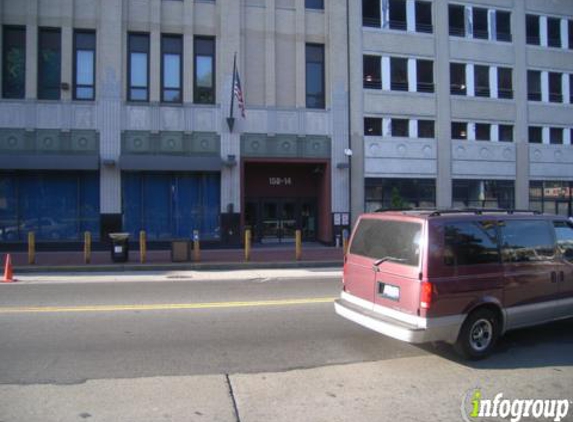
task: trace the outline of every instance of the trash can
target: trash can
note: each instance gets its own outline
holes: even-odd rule
[[[129,257],[129,246],[128,241],[129,237],[129,233],[110,233],[109,235],[111,239],[111,255],[112,261],[118,263],[123,262],[127,262]]]

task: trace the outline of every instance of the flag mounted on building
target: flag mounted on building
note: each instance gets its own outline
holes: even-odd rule
[[[229,130],[232,133],[235,119],[233,116],[234,110],[234,101],[236,97],[238,105],[241,112],[241,117],[246,118],[244,98],[242,88],[238,71],[236,64],[236,52],[234,58],[233,71],[233,76],[231,97],[230,110],[229,116],[227,119]]]

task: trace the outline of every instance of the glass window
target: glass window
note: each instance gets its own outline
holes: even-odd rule
[[[568,41],[569,49],[572,49],[573,51],[573,20],[568,20]]]
[[[417,74],[417,92],[433,93],[434,91],[433,61],[429,60],[416,60]]]
[[[569,95],[569,103],[572,104],[573,104],[573,74],[570,74],[569,77],[569,88],[570,86]]]
[[[567,216],[571,216],[571,194],[573,190],[571,182],[563,181],[530,181],[530,208],[542,212]]]
[[[433,33],[432,18],[432,6],[431,2],[425,1],[416,1],[415,5],[416,27],[416,31],[424,33]]]
[[[409,124],[407,119],[392,119],[391,122],[391,136],[394,137],[409,137]]]
[[[94,31],[75,30],[74,35],[74,47],[75,51],[74,58],[74,86],[73,91],[74,99],[79,100],[93,100],[95,97],[95,58],[96,36]]]
[[[502,257],[504,262],[524,262],[554,260],[555,252],[553,237],[549,224],[545,221],[516,221],[509,220],[500,222],[501,234]]]
[[[473,7],[473,38],[480,39],[488,39],[488,19],[487,17],[488,13],[487,9],[483,8]]]
[[[381,27],[380,2],[380,0],[362,0],[362,18],[363,26],[368,27]]]
[[[554,221],[554,227],[556,235],[557,243],[558,248],[563,258],[570,262],[573,262],[573,227],[571,223],[564,221]]]
[[[381,72],[381,57],[379,56],[364,55],[363,58],[363,87],[366,89],[382,89]]]
[[[528,131],[528,137],[529,143],[537,143],[541,144],[542,142],[542,127],[534,126],[529,126]]]
[[[498,98],[509,99],[513,99],[512,76],[512,68],[497,67],[498,81]]]
[[[456,95],[466,95],[467,91],[466,84],[466,65],[461,63],[450,63],[450,90],[451,94]]]
[[[358,225],[350,249],[349,253],[374,259],[393,258],[392,261],[400,263],[410,266],[418,266],[420,255],[420,244],[422,233],[422,226],[418,223],[392,221],[373,219],[362,219]],[[391,242],[380,241],[383,239],[392,239]]]
[[[448,266],[458,266],[488,264],[495,264],[500,262],[500,257],[497,238],[496,221],[477,221],[475,222],[463,222],[446,224],[444,232],[444,264]]]
[[[504,41],[511,42],[512,38],[511,31],[511,13],[509,12],[497,10],[495,15],[496,17],[495,21],[496,25],[496,39],[499,41]]]
[[[407,59],[403,58],[397,58],[393,57],[390,59],[391,75],[391,90],[402,91],[408,91],[408,68]]]
[[[162,35],[161,41],[162,55],[162,101],[167,102],[182,102],[182,37],[179,35]]]
[[[526,38],[527,44],[532,45],[540,45],[540,33],[539,20],[539,16],[535,15],[529,15],[529,13],[526,17]]]
[[[511,125],[499,125],[498,128],[498,137],[500,142],[513,142],[513,126]]]
[[[149,34],[138,34],[130,33],[128,36],[128,49],[129,53],[128,64],[128,100],[133,101],[149,101],[149,78],[148,74],[149,62]]]
[[[453,5],[448,5],[449,19],[449,34],[452,36],[465,37],[465,10],[464,6],[460,5]]]
[[[480,97],[490,97],[489,74],[489,67],[481,65],[474,65],[475,81],[475,96]]]
[[[491,124],[481,123],[475,123],[476,140],[481,141],[489,141],[491,138],[490,132],[491,128]]]
[[[317,44],[306,44],[306,108],[325,109],[325,87],[324,46]]]
[[[61,33],[60,29],[50,28],[39,28],[39,35],[38,58],[38,99],[53,100],[60,100],[61,86]]]
[[[528,96],[528,101],[541,101],[542,97],[541,92],[541,72],[534,70],[527,70]]]
[[[388,179],[366,178],[365,181],[366,212],[372,212],[381,209],[427,208],[435,208],[436,204],[436,186],[435,179]]]
[[[389,24],[391,29],[403,30],[407,30],[406,11],[406,0],[389,0]]]
[[[324,10],[324,1],[322,0],[305,0],[305,8],[310,9]]]
[[[453,208],[481,208],[504,209],[514,209],[514,185],[514,181],[504,180],[470,180],[454,179],[452,184],[453,194]]]
[[[451,125],[452,139],[465,140],[467,140],[467,123],[465,122],[452,122]]]
[[[435,124],[433,120],[418,120],[418,138],[435,138],[435,127],[434,129]]]
[[[196,36],[194,39],[194,62],[195,66],[194,89],[194,102],[201,104],[215,104],[215,39],[212,37],[202,37]]]
[[[25,98],[25,93],[26,54],[26,27],[5,26],[3,28],[2,70],[2,96],[5,98]]]
[[[364,117],[364,135],[367,136],[382,136],[382,119],[380,118],[370,118],[366,117],[365,119]]]
[[[557,144],[562,145],[563,143],[563,129],[561,128],[557,128],[553,127],[551,128],[550,129],[550,144]]]
[[[550,47],[554,47],[561,48],[561,36],[560,19],[556,18],[547,18],[547,28],[548,44]]]
[[[562,74],[555,72],[549,72],[549,101],[552,102],[559,103],[563,102],[562,87]]]

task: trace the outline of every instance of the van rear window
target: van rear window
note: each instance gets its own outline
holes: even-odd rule
[[[380,259],[384,258],[410,266],[417,266],[419,262],[420,252],[420,244],[422,229],[422,225],[418,223],[373,219],[361,219],[350,246],[350,253],[374,259]]]

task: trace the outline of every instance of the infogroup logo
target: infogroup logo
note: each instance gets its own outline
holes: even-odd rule
[[[566,399],[512,399],[504,398],[503,393],[498,393],[491,399],[484,398],[481,389],[477,389],[470,390],[463,396],[461,408],[462,417],[465,422],[473,422],[486,419],[489,421],[494,420],[508,420],[511,422],[520,422],[523,418],[559,422],[568,415],[571,402]]]

